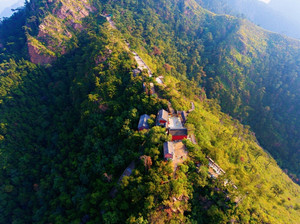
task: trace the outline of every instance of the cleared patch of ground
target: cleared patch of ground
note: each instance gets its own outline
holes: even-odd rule
[[[173,164],[172,162],[174,170],[175,171],[178,165],[182,163],[187,159],[188,153],[186,150],[186,148],[184,144],[180,141],[181,142],[173,142],[174,146],[174,155],[175,153],[173,160]]]
[[[175,116],[171,116],[170,118],[169,116],[169,127],[172,129],[176,129],[183,128],[182,122],[181,121],[179,117]]]

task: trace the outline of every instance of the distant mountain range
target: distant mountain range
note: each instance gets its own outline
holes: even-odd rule
[[[284,16],[287,18],[297,22],[300,23],[300,13],[299,15],[300,7],[300,2],[297,0],[283,0],[285,1],[279,0],[273,0],[267,5],[271,8],[279,12]]]
[[[293,0],[281,1],[283,0],[272,0],[269,4],[256,0],[197,0],[203,7],[213,12],[220,14],[228,14],[232,15],[237,16],[237,15],[245,17],[253,22],[258,25],[268,30],[300,39],[300,6],[299,1]]]
[[[1,18],[6,17],[10,17],[13,13],[12,9],[15,9],[23,6],[24,4],[24,0],[21,0],[8,7],[6,7],[2,12],[1,10],[0,17]]]

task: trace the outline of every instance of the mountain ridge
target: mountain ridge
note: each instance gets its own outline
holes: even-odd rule
[[[0,179],[2,186],[0,192],[0,207],[4,212],[0,219],[1,223],[144,223],[222,223],[226,222],[255,223],[296,223],[299,219],[300,188],[279,168],[274,159],[261,148],[249,126],[244,126],[237,120],[222,112],[218,101],[217,88],[235,87],[229,78],[227,83],[210,81],[211,73],[218,70],[213,66],[207,67],[218,55],[221,62],[227,48],[221,48],[225,38],[229,39],[241,29],[241,34],[234,39],[237,43],[236,53],[230,56],[238,62],[241,57],[245,57],[238,63],[246,63],[250,52],[254,55],[259,52],[245,41],[256,41],[244,38],[241,22],[230,15],[221,17],[206,13],[193,1],[143,1],[124,3],[114,2],[102,3],[94,0],[96,11],[92,12],[82,21],[83,29],[74,33],[75,43],[65,54],[57,54],[56,60],[45,66],[36,65],[13,53],[20,48],[11,42],[13,38],[2,35],[4,44],[1,53],[0,75],[1,80],[0,129],[1,160]],[[155,117],[159,109],[167,109],[169,101],[176,112],[190,109],[190,101],[194,102],[195,110],[190,113],[186,125],[190,133],[194,133],[198,144],[194,145],[187,141],[182,142],[186,145],[189,158],[174,172],[171,161],[163,161],[163,143],[169,139],[164,128],[155,126]],[[207,156],[215,160],[226,173],[218,178],[208,178]],[[131,51],[136,51],[151,69],[153,78],[145,71],[134,73],[138,66]],[[144,114],[150,114],[149,130],[137,132],[139,117]],[[119,184],[119,177],[134,159],[136,165],[131,175],[126,177]],[[103,9],[107,14],[112,13],[114,23],[119,30],[112,29],[103,16]],[[156,93],[152,95],[142,87],[153,84]],[[119,191],[113,199],[109,194],[114,187]],[[156,76],[163,76],[163,86],[155,81]],[[232,78],[237,71],[232,72],[230,67],[225,70]],[[206,99],[206,94],[215,94],[217,99]],[[238,187],[225,186],[229,179]],[[11,60],[6,60],[7,52],[11,53]],[[231,66],[233,60],[225,58]],[[199,22],[195,30],[191,26]],[[215,26],[208,26],[208,21]]]
[[[262,120],[258,120],[253,110],[263,111],[272,109],[270,103],[257,107],[257,101],[267,100],[272,101],[264,92],[264,87],[268,92],[274,92],[276,88],[272,85],[268,87],[262,85],[256,76],[251,70],[258,74],[270,74],[270,70],[256,58],[261,57],[268,63],[283,63],[274,60],[270,55],[277,54],[274,49],[286,55],[291,53],[295,54],[284,61],[291,67],[299,66],[296,61],[291,65],[292,57],[297,58],[297,51],[300,42],[262,29],[246,21],[230,16],[213,14],[204,9],[194,1],[183,2],[177,0],[174,6],[167,3],[162,4],[164,9],[178,7],[173,20],[167,21],[170,19],[168,14],[164,15],[166,11],[161,9],[157,11],[158,15],[164,18],[164,22],[177,23],[178,19],[182,20],[181,27],[174,27],[182,29],[185,33],[177,31],[176,36],[169,37],[171,43],[173,38],[182,41],[187,39],[187,34],[200,48],[200,55],[205,58],[204,63],[200,60],[196,62],[200,73],[210,74],[209,77],[204,78],[206,83],[204,87],[208,90],[208,97],[217,98],[222,102],[227,102],[222,105],[224,111],[252,126],[262,144],[266,148],[278,159],[282,159],[280,155],[287,148],[291,148],[284,158],[283,167],[291,170],[291,172],[299,176],[299,171],[296,167],[300,159],[295,149],[298,143],[290,139],[282,145],[283,132],[274,132],[274,126],[267,131],[262,131],[272,133],[272,137],[261,132],[267,124]],[[80,32],[80,22],[74,24],[74,19],[68,20],[65,14],[61,19],[61,10],[69,4],[64,1],[59,7],[58,1],[43,5],[56,15],[42,14],[38,30],[27,33],[29,55],[32,62],[46,64],[51,62],[58,56],[65,53],[76,46],[76,38],[72,38],[76,32]],[[197,72],[187,69],[185,65],[181,63],[179,72],[194,79]],[[242,82],[250,85],[245,89],[240,85],[241,81],[236,78],[241,77]],[[292,157],[294,165],[286,166],[288,159]],[[206,46],[215,44],[218,51],[214,51]],[[181,56],[181,61],[185,63],[191,63],[186,57]],[[92,11],[92,7],[80,3],[77,7],[86,7]],[[292,132],[288,128],[294,126],[291,124],[284,128],[287,133]],[[79,20],[87,14],[78,17],[71,10],[71,14]],[[205,21],[211,17],[214,27]],[[27,27],[36,24],[36,20],[27,23]],[[275,125],[274,115],[269,113],[269,117]],[[125,25],[120,27],[122,32],[128,32]],[[34,8],[38,8],[40,3],[32,2]],[[238,74],[233,79],[228,71]],[[174,42],[173,47],[180,49],[183,48]],[[297,89],[298,82],[294,82],[293,89]],[[42,31],[46,29],[50,30],[49,35]],[[143,32],[144,28],[140,26],[138,32]],[[291,107],[287,106],[287,110],[296,110]],[[297,74],[297,70],[293,69],[291,73]],[[60,30],[60,35],[56,35],[56,30]],[[259,89],[251,91],[255,85]],[[207,41],[201,43],[197,38]],[[255,96],[261,91],[263,95],[259,96]],[[274,137],[274,141],[265,140]],[[216,76],[216,81],[210,80]],[[227,25],[222,27],[221,22]],[[196,28],[189,29],[190,25]],[[277,77],[275,82],[280,82]],[[278,72],[284,72],[281,68]],[[256,123],[262,123],[261,127]],[[297,81],[296,77],[291,79]],[[252,101],[251,95],[255,97]],[[288,146],[291,142],[294,145]],[[117,17],[120,12],[116,12]],[[209,28],[213,32],[208,32]],[[264,82],[269,82],[266,78]],[[233,87],[233,91],[228,90]],[[253,82],[254,78],[258,81]],[[153,32],[148,34],[151,36]]]

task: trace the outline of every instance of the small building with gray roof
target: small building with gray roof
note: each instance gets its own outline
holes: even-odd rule
[[[165,142],[163,146],[164,152],[164,159],[167,160],[172,160],[174,157],[174,147],[173,142]]]
[[[177,141],[185,139],[187,139],[188,134],[188,130],[185,128],[179,128],[177,129],[169,129],[169,134],[172,135],[172,141]]]
[[[181,111],[180,115],[181,115],[183,125],[184,124],[185,124],[187,120],[187,113],[185,111]]]
[[[157,119],[157,124],[160,125],[165,126],[165,128],[168,121],[169,116],[167,111],[163,109],[162,109],[158,112]]]
[[[150,119],[150,116],[146,114],[145,114],[141,116],[138,124],[138,130],[140,131],[145,129],[148,130],[149,128],[148,119]]]

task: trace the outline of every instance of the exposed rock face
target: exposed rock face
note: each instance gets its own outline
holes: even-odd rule
[[[44,17],[42,22],[39,26],[38,33],[36,36],[32,36],[28,35],[28,50],[32,63],[47,64],[53,62],[57,56],[65,54],[72,45],[70,42],[74,34],[74,30],[82,30],[83,28],[81,21],[83,18],[87,17],[92,10],[91,6],[87,0],[76,1],[74,0],[48,0],[44,7],[51,10],[46,12],[46,16]],[[38,8],[38,4],[32,1],[32,8]]]
[[[47,55],[43,55],[38,49],[38,48],[32,45],[31,42],[28,42],[28,50],[31,62],[35,63],[36,64],[47,64],[52,63],[55,59],[55,57]]]
[[[77,1],[67,0],[65,2],[58,10],[56,9],[53,10],[53,14],[55,14],[61,19],[65,19],[69,16],[70,16],[76,20],[79,20],[89,15],[89,12],[92,10],[90,6],[87,1],[88,0],[82,0],[80,1],[83,7],[82,7],[79,5],[78,5]]]

